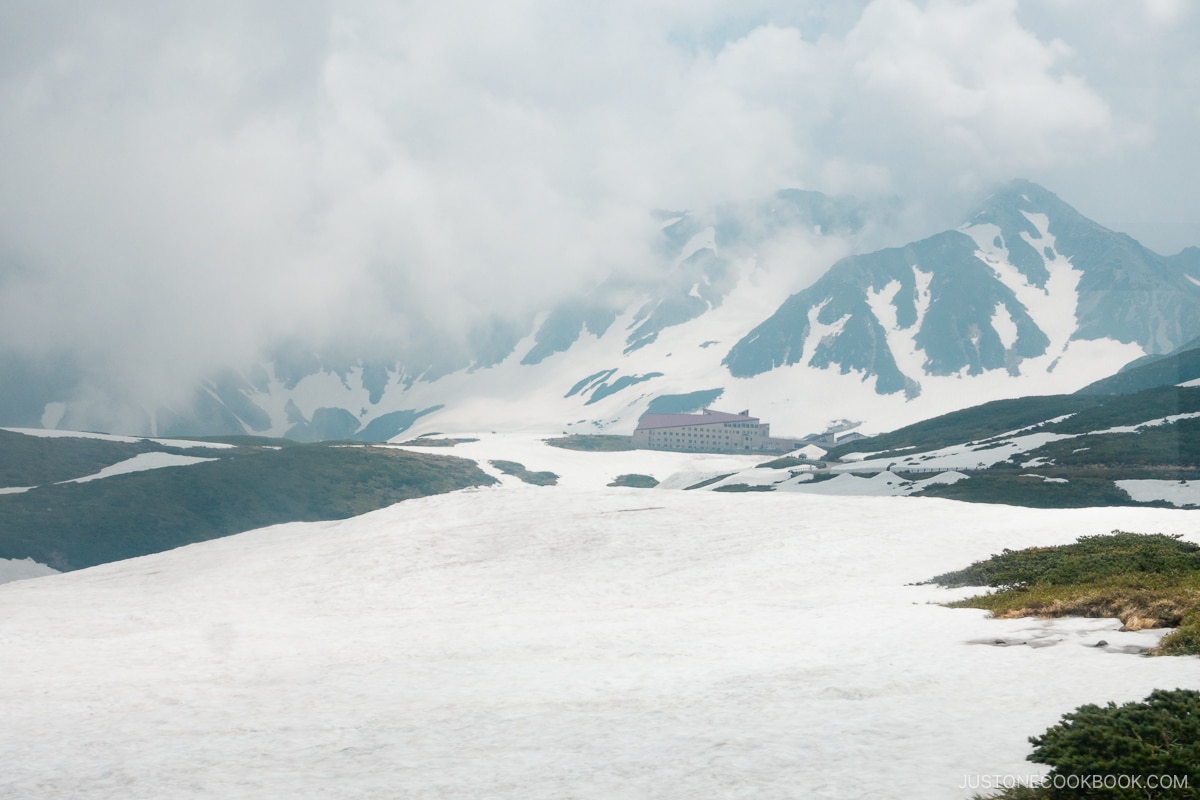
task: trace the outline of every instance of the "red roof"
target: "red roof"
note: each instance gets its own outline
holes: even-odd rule
[[[678,427],[693,425],[732,422],[749,422],[758,423],[759,418],[741,414],[735,414],[705,409],[699,414],[645,414],[640,418],[637,429],[654,429]]]

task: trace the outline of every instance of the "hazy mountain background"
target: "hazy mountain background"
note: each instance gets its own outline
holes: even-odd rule
[[[373,349],[320,350],[290,339],[253,367],[217,371],[196,384],[189,400],[153,407],[147,398],[126,394],[120,417],[137,421],[129,433],[164,435],[268,434],[303,441],[334,439],[386,440],[409,431],[519,429],[628,432],[647,409],[688,411],[719,403],[753,410],[791,436],[819,432],[847,418],[873,433],[985,401],[1024,395],[1072,392],[1144,357],[1169,353],[1200,335],[1200,249],[1165,257],[1088,219],[1049,190],[1019,179],[1000,186],[966,214],[960,226],[902,246],[861,252],[902,214],[898,200],[868,201],[801,190],[778,191],[761,200],[698,211],[658,211],[656,248],[638,277],[612,276],[517,323],[497,314],[479,320],[465,344],[427,334],[424,347],[372,356]],[[14,360],[23,380],[10,384],[3,411],[9,425],[111,430],[118,417],[71,395],[70,370],[38,371],[38,362]],[[832,264],[814,283],[807,280],[816,265]]]
[[[783,276],[780,296],[742,331],[718,330],[722,351],[844,256],[902,247],[955,227],[996,186],[1022,175],[1055,192],[1085,217],[1167,256],[1200,241],[1193,144],[1197,110],[1196,10],[1169,0],[1046,3],[877,0],[854,2],[618,3],[568,9],[554,3],[415,5],[268,0],[173,10],[122,0],[79,8],[56,2],[0,7],[0,361],[5,422],[64,423],[126,431],[227,428],[231,413],[248,429],[346,431],[351,420],[317,410],[342,407],[363,427],[373,389],[356,402],[321,400],[325,390],[292,396],[297,411],[261,404],[265,419],[242,401],[272,380],[289,385],[318,364],[337,377],[359,368],[376,388],[389,364],[405,381],[472,368],[482,372],[534,330],[542,333],[521,356],[533,361],[557,348],[579,318],[600,329],[614,312],[661,301],[636,327],[642,340],[728,291],[741,242],[764,272]],[[718,259],[665,275],[686,242],[664,240],[665,212],[764,223],[760,206],[789,188],[858,200],[870,208],[865,229],[824,231],[815,242],[788,227],[730,238],[717,228]],[[385,412],[423,412],[441,399],[415,397]],[[482,397],[503,400],[512,386],[481,386]],[[692,301],[686,273],[707,278]],[[653,364],[613,380],[665,370]],[[1022,336],[1017,356],[1038,347]],[[584,366],[562,390],[595,371]]]

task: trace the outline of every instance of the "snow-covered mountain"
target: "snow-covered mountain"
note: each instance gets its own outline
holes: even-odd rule
[[[501,319],[481,320],[464,343],[424,342],[384,358],[289,345],[252,370],[229,370],[199,386],[190,403],[139,412],[124,432],[165,435],[259,432],[305,440],[348,438],[382,440],[430,431],[515,430],[630,432],[645,411],[692,411],[708,405],[751,410],[784,435],[804,435],[848,418],[874,433],[992,399],[1074,391],[1147,354],[1166,353],[1200,334],[1200,248],[1165,258],[1085,218],[1046,189],[1019,180],[990,196],[961,227],[907,245],[867,253],[879,219],[895,209],[809,192],[783,191],[764,201],[701,212],[663,212],[657,261],[598,283],[593,290],[521,323]],[[114,429],[66,390],[43,381],[37,399],[0,397],[6,425]]]
[[[1200,250],[1190,249],[1174,257],[1160,257],[1131,239],[1088,220],[1051,193],[1028,181],[1017,181],[992,196],[959,230],[947,231],[909,245],[843,259],[811,287],[795,295],[733,347],[724,363],[735,377],[748,377],[796,363],[872,376],[877,393],[919,396],[927,376],[977,376],[997,369],[1015,377],[1049,373],[1087,344],[1109,342],[1135,345],[1148,353],[1163,353],[1200,334]]]

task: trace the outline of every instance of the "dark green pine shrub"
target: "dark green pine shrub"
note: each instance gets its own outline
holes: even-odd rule
[[[623,474],[618,476],[606,486],[613,487],[652,488],[658,487],[659,481],[652,476],[643,474]]]
[[[1099,706],[1089,703],[1063,716],[1062,720],[1043,734],[1029,739],[1035,748],[1027,760],[1052,766],[1041,787],[1016,787],[991,796],[992,800],[1194,800],[1200,797],[1200,692],[1182,689],[1153,691],[1145,701]]]
[[[1113,788],[1051,788],[1050,798],[1111,798],[1115,800],[1141,800],[1145,798],[1200,798],[1200,692],[1182,689],[1153,691],[1143,702],[1133,702],[1118,706],[1110,701],[1106,706],[1086,705],[1069,714],[1039,737],[1030,737],[1035,749],[1028,760],[1052,766],[1051,783],[1068,783],[1072,781],[1054,779],[1072,776],[1125,776],[1140,778],[1144,785],[1121,787],[1122,781],[1105,781],[1118,784]],[[1186,788],[1145,785],[1151,781],[1166,776],[1188,779]]]

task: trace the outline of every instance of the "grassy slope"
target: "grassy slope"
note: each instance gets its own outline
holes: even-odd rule
[[[828,456],[837,457],[850,452],[900,452],[906,455],[968,442],[979,442],[1023,427],[1038,426],[1038,430],[1074,436],[1020,454],[956,483],[929,486],[919,494],[966,501],[1014,504],[1033,507],[1068,507],[1136,505],[1113,481],[1146,477],[1173,480],[1200,478],[1200,419],[1187,419],[1126,433],[1094,434],[1090,432],[1200,411],[1200,389],[1164,386],[1125,396],[1048,396],[999,401],[948,414],[886,434],[835,448]],[[1063,480],[1049,482],[1025,475],[1034,468],[1039,476]],[[1040,458],[1042,467],[1024,468],[1020,465]],[[1048,421],[1067,414],[1072,416],[1058,422]]]
[[[891,432],[833,448],[826,454],[831,460],[855,452],[889,452],[909,448],[922,451],[991,438],[1015,430],[1046,423],[1041,430],[1064,434],[1077,434],[1200,410],[1200,387],[1165,386],[1151,389],[1132,395],[1107,396],[1059,395],[1031,397],[995,401],[932,418]],[[1069,414],[1073,416],[1054,424],[1048,421]]]
[[[1076,472],[1037,470],[1039,475],[1066,480],[1066,482],[1047,481],[1040,477],[1011,472],[1004,473],[994,470],[971,474],[967,479],[950,484],[931,484],[913,496],[945,498],[967,502],[993,503],[1038,508],[1075,508],[1109,506],[1154,505],[1170,506],[1165,503],[1146,504],[1136,503],[1113,483],[1113,477],[1092,470]]]
[[[1063,468],[1097,467],[1195,470],[1200,468],[1200,417],[1146,428],[1136,432],[1084,436],[1049,443],[1022,456],[1023,460],[1041,457]]]
[[[1093,398],[1099,404],[1080,411],[1072,417],[1046,426],[1045,430],[1056,433],[1080,434],[1118,426],[1127,426],[1173,415],[1200,411],[1200,387],[1190,387],[1165,386],[1150,389],[1133,394]]]
[[[991,586],[998,591],[951,603],[952,607],[982,608],[1002,617],[1050,616],[1118,617],[1128,628],[1173,627],[1178,629],[1163,640],[1158,654],[1200,654],[1200,546],[1161,534],[1145,535],[1116,531],[1109,535],[1083,537],[1071,545],[1009,550],[961,570],[937,576],[929,581],[946,587]]]
[[[574,434],[566,436],[548,439],[544,442],[551,446],[572,450],[606,452],[619,451],[626,451],[635,449],[631,441],[631,437],[605,434]]]
[[[0,430],[0,487],[32,486],[82,477],[139,454],[160,449],[147,442],[126,443],[86,438],[63,439],[38,437]]]
[[[1014,430],[1038,424],[1062,415],[1077,413],[1102,403],[1103,398],[1062,395],[1054,395],[995,401],[933,418],[884,434],[835,447],[826,454],[827,459],[838,459],[849,453],[860,452],[887,452],[908,448],[923,451],[984,439]]]
[[[1200,347],[1192,346],[1188,349],[1162,356],[1147,357],[1140,363],[1125,368],[1116,374],[1080,389],[1077,393],[1083,395],[1108,394],[1130,394],[1158,386],[1182,383],[1200,377]],[[1188,345],[1196,345],[1195,340]]]
[[[0,487],[35,486],[80,478],[143,453],[159,452],[209,458],[226,458],[241,452],[263,448],[278,449],[297,445],[291,440],[257,436],[200,437],[189,439],[189,443],[200,441],[235,445],[239,450],[223,447],[172,447],[168,440],[160,442],[144,439],[134,442],[123,442],[84,437],[46,437],[16,433],[0,429]]]
[[[1200,410],[1200,389],[1164,387],[1132,395],[1106,399],[1103,405],[1082,411],[1070,419],[1044,426],[1046,431],[1082,435],[1046,444],[954,484],[930,486],[920,494],[964,501],[1003,503],[1034,507],[1068,507],[1137,505],[1113,482],[1128,479],[1193,480],[1200,477],[1200,418],[1186,419],[1129,432],[1090,435],[1084,432],[1131,425],[1163,417]],[[1038,475],[1067,482],[1049,482],[1025,474],[1031,471],[1019,465],[1039,459],[1045,466],[1034,468]]]
[[[155,469],[78,484],[48,485],[19,494],[0,495],[0,558],[31,558],[59,569],[74,569],[158,551],[277,523],[347,518],[403,500],[495,482],[469,460],[383,448],[315,444],[246,453],[196,465]]]

